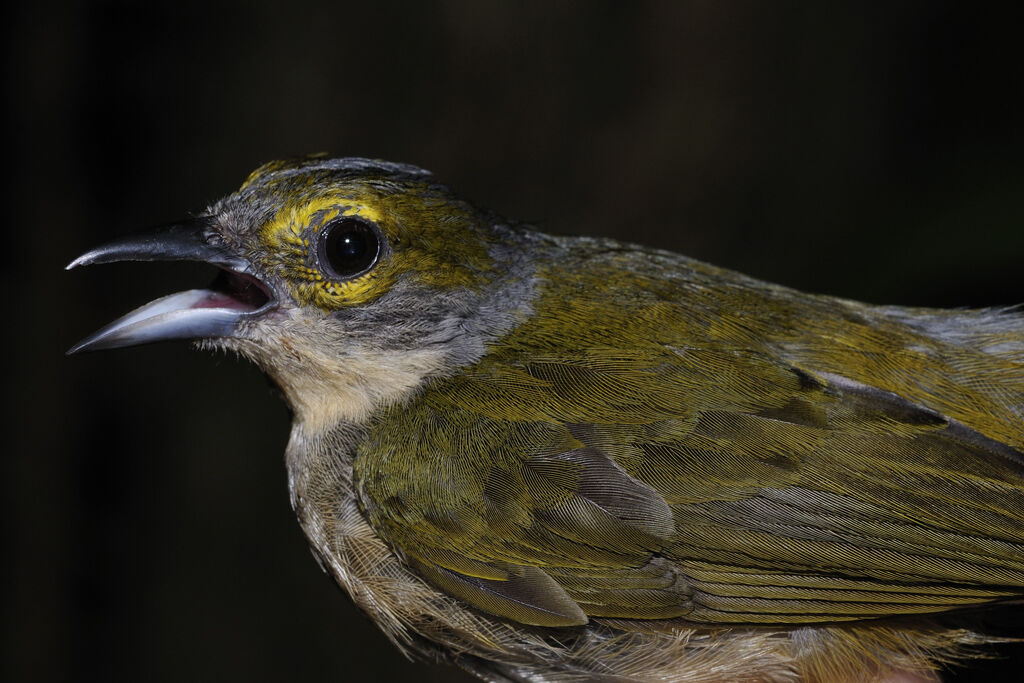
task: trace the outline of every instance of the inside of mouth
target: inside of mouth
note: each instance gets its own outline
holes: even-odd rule
[[[266,305],[271,299],[270,294],[259,280],[249,275],[232,271],[220,270],[208,289],[210,295],[190,308],[224,308],[243,311],[256,311]]]

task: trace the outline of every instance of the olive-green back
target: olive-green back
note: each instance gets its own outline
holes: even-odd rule
[[[1016,312],[885,309],[794,292],[671,255],[583,241],[538,270],[538,297],[520,327],[490,345],[486,357],[454,376],[433,381],[408,404],[388,408],[375,417],[355,463],[362,504],[374,528],[435,585],[487,611],[530,624],[572,625],[594,616],[634,619],[673,618],[712,623],[812,623],[949,610],[1024,595],[1024,321]]]

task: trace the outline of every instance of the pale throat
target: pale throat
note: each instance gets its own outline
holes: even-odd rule
[[[413,394],[427,378],[441,372],[445,364],[446,354],[439,348],[404,350],[363,349],[348,347],[341,353],[329,355],[301,335],[285,334],[258,343],[250,342],[238,345],[238,350],[258,364],[280,388],[293,413],[294,424],[307,434],[323,433],[344,421],[356,425],[364,423],[379,409],[400,403]]]

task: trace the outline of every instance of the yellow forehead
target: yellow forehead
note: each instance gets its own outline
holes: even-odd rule
[[[486,237],[473,225],[473,213],[461,202],[427,193],[416,187],[384,188],[365,185],[352,185],[344,188],[323,192],[311,187],[283,205],[259,230],[258,237],[265,254],[264,265],[283,277],[297,302],[329,311],[370,302],[386,292],[402,272],[415,271],[424,284],[441,288],[470,287],[480,283],[482,273],[490,268]],[[357,216],[377,226],[388,243],[381,261],[366,274],[347,280],[333,279],[318,269],[315,254],[317,240],[326,225],[341,216]]]

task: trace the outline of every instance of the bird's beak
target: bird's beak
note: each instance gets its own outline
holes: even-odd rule
[[[124,347],[172,339],[224,338],[234,336],[241,321],[269,310],[277,303],[270,288],[252,275],[252,265],[216,240],[210,217],[200,217],[120,238],[83,254],[69,264],[67,270],[84,265],[126,261],[201,261],[217,266],[222,270],[210,288],[184,291],[155,300],[129,313],[74,345],[67,353]]]

